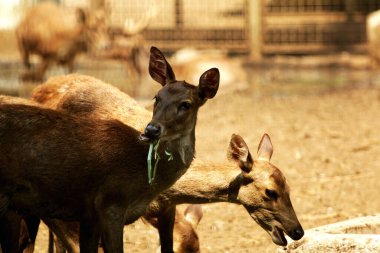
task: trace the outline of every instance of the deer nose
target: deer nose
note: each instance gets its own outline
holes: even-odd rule
[[[154,140],[154,139],[158,139],[160,135],[161,131],[161,127],[158,125],[152,124],[154,123],[149,123],[145,129],[144,134],[147,137]]]
[[[289,235],[293,240],[298,240],[302,238],[304,234],[304,229],[303,231],[302,227],[298,227],[300,228],[297,228],[292,231],[291,232]]]

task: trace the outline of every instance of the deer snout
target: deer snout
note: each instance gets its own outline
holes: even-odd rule
[[[291,231],[290,230],[288,235],[294,240],[298,240],[302,238],[304,234],[304,231],[302,227],[301,226],[297,228]]]
[[[150,140],[156,140],[160,137],[161,133],[161,127],[158,125],[153,123],[149,123],[146,127],[144,131],[144,136],[148,138]]]

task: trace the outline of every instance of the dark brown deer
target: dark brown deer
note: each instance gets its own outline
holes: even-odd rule
[[[196,115],[200,107],[209,99],[214,97],[218,89],[219,81],[219,71],[215,68],[207,71],[201,76],[199,86],[194,86],[183,81],[176,81],[173,71],[163,55],[158,49],[153,47],[151,53],[149,71],[153,79],[164,86],[157,94],[152,119],[142,135],[136,130],[116,120],[103,120],[78,117],[54,110],[24,105],[0,104],[0,191],[0,216],[5,219],[9,213],[16,211],[22,215],[28,216],[32,215],[42,218],[55,218],[80,222],[80,252],[96,252],[101,236],[105,252],[123,252],[122,238],[123,226],[134,221],[142,215],[150,201],[161,192],[172,185],[188,168],[194,157]],[[152,183],[148,184],[147,159],[149,142],[159,141],[161,145],[156,149],[158,155],[164,158],[169,152],[173,159],[161,159],[157,164],[157,173]],[[12,241],[1,241],[4,253],[12,252]],[[9,226],[3,218],[0,228]]]
[[[76,9],[60,6],[53,2],[43,2],[31,8],[26,14],[16,29],[16,35],[22,59],[25,66],[29,71],[21,77],[25,80],[34,80],[38,81],[42,80],[48,67],[54,63],[57,63],[67,67],[69,72],[73,72],[74,61],[77,54],[83,52],[106,47],[109,43],[105,18],[105,13],[102,9],[92,12],[87,11],[80,8]],[[41,57],[41,62],[35,71],[31,71],[30,56],[34,54]]]
[[[272,145],[268,136],[264,136],[259,155],[260,161],[255,162],[253,168],[246,168],[252,170],[247,174],[234,163],[229,162],[218,164],[203,164],[195,159],[188,172],[171,188],[160,195],[156,201],[152,203],[144,217],[148,219],[157,218],[161,222],[160,233],[162,248],[163,252],[172,252],[173,239],[170,231],[172,222],[167,222],[168,219],[173,221],[174,206],[177,204],[198,201],[202,203],[227,201],[244,205],[248,210],[252,209],[257,210],[257,217],[250,213],[261,224],[267,220],[271,224],[279,223],[278,230],[268,231],[272,236],[274,242],[280,244],[287,243],[279,239],[283,230],[295,239],[302,237],[303,231],[294,213],[289,197],[288,187],[281,172],[269,163],[268,155],[265,162],[264,150],[272,152]],[[34,100],[57,109],[79,114],[85,116],[104,118],[116,118],[129,125],[137,128],[141,128],[141,121],[150,117],[150,112],[141,107],[136,105],[135,101],[117,89],[96,79],[80,75],[71,75],[69,76],[51,78],[44,84],[36,88],[33,95]],[[222,178],[228,179],[225,175],[230,175],[230,180],[238,178],[240,174],[253,177],[260,175],[261,190],[257,188],[256,184],[250,183],[241,188],[253,194],[246,194],[246,198],[238,202],[223,195],[224,187],[232,182],[215,179]],[[280,197],[275,201],[263,201],[268,205],[261,208],[255,206],[260,200],[267,198],[265,188],[272,189],[278,184],[277,190]],[[80,110],[90,104],[92,110]],[[275,207],[277,202],[277,209],[270,210],[272,203]],[[280,214],[276,217],[272,217],[276,211]],[[244,142],[244,149],[249,150]],[[119,109],[115,110],[116,104]],[[260,212],[266,214],[261,216]],[[210,184],[203,184],[210,181]],[[200,196],[203,191],[204,195]]]

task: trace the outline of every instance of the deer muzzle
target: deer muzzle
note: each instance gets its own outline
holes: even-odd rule
[[[146,127],[143,134],[140,136],[141,140],[151,142],[159,139],[159,138],[161,134],[161,129],[160,125],[152,123],[149,123]]]

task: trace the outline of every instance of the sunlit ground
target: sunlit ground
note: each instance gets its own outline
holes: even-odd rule
[[[243,136],[254,154],[261,136],[265,132],[270,134],[274,147],[273,162],[285,173],[291,188],[291,197],[296,211],[302,224],[306,229],[357,216],[377,213],[380,208],[378,196],[380,139],[379,133],[380,125],[379,109],[380,105],[380,80],[378,72],[366,69],[332,68],[302,68],[278,66],[267,67],[247,66],[248,78],[245,85],[222,87],[216,99],[211,100],[200,110],[197,128],[197,158],[209,161],[220,161],[225,159],[227,144],[232,133],[237,133]],[[202,252],[275,252],[276,247],[265,232],[249,217],[243,207],[224,203],[204,205],[204,217],[198,228]],[[132,89],[123,64],[116,62],[86,65],[88,61],[79,61],[77,71],[94,76],[116,85],[128,93]],[[154,229],[138,220],[126,228],[125,238],[125,246],[128,252],[154,252],[157,246],[157,235]],[[21,70],[20,65],[11,64],[1,70],[0,88],[10,94],[27,97],[35,84],[25,84],[18,81],[18,74]],[[47,242],[47,230],[42,228],[38,237],[37,252],[46,252]],[[158,84],[148,80],[143,89],[149,90],[156,89]],[[47,75],[62,74],[62,70],[56,68]],[[147,96],[139,98],[146,100],[152,98]]]

